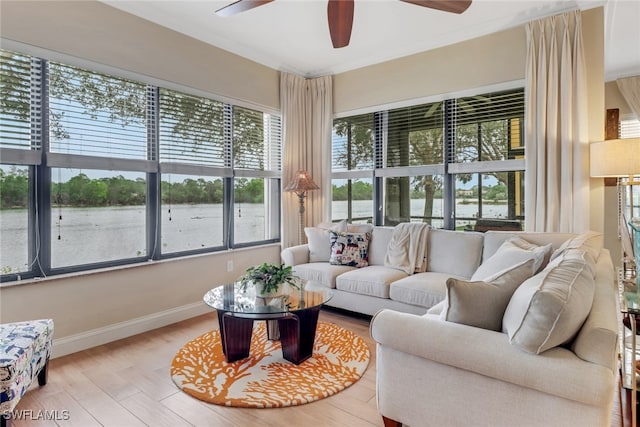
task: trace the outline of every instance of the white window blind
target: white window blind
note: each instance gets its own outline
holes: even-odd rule
[[[281,140],[279,118],[262,112],[241,107],[234,106],[232,126],[234,162],[234,168],[257,171],[270,171],[279,172],[281,168]]]
[[[369,170],[373,169],[374,161],[374,113],[360,115],[335,119],[333,124],[332,141],[332,172],[356,170]]]
[[[218,168],[228,167],[230,163],[228,159],[229,155],[225,149],[224,120],[224,103],[167,89],[160,89],[159,105],[160,117],[159,125],[160,159],[162,163],[170,162],[204,166]]]
[[[627,138],[640,137],[640,119],[624,119],[620,120],[619,133],[619,138]]]
[[[147,146],[146,105],[146,85],[120,78],[101,74],[66,65],[50,62],[49,67],[49,120],[50,152],[64,154],[142,160],[151,160]]]
[[[1,50],[0,55],[0,148],[7,148],[25,150],[38,147],[32,147],[30,130],[31,126],[31,58],[17,53]]]

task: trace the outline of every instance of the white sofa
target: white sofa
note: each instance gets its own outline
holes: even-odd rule
[[[613,266],[608,252],[599,240],[596,250],[572,249],[516,288],[501,319],[502,330],[491,330],[443,319],[442,306],[447,314],[452,312],[449,278],[457,278],[462,284],[511,237],[517,235],[536,245],[551,244],[555,251],[575,235],[561,233],[489,232],[481,233],[429,230],[427,273],[398,275],[384,266],[384,251],[393,230],[374,226],[369,255],[370,266],[357,269],[331,265],[327,262],[309,262],[309,246],[290,248],[283,251],[283,261],[294,266],[299,275],[309,280],[309,287],[335,287],[332,305],[360,313],[375,314],[371,322],[371,334],[377,344],[377,404],[387,426],[537,426],[609,426],[616,380],[617,356],[617,313]],[[591,283],[591,294],[582,294],[582,288],[576,286],[564,296],[551,286],[550,294],[568,306],[574,301],[584,317],[574,315],[571,308],[560,308],[549,332],[533,331],[544,343],[533,349],[518,341],[521,334],[528,334],[546,321],[532,302],[531,289],[541,290],[555,273],[565,278],[564,265],[576,265],[572,257],[584,258],[575,274],[582,281]],[[555,328],[562,329],[563,323],[579,317],[576,331],[557,339]],[[536,314],[522,318],[513,321],[518,309]],[[542,313],[556,303],[537,306]]]
[[[483,260],[493,255],[503,241],[516,233],[491,231],[484,233],[431,229],[428,234],[427,255],[427,272],[409,275],[402,271],[384,265],[385,255],[394,231],[394,227],[371,226],[371,239],[369,246],[368,266],[361,268],[329,264],[329,248],[324,253],[312,246],[317,245],[310,229],[306,228],[309,244],[285,248],[281,254],[284,263],[293,266],[294,273],[308,282],[307,289],[328,288],[333,289],[333,297],[326,305],[372,316],[384,308],[417,314],[425,314],[427,310],[445,298],[445,283],[448,278],[470,279]],[[520,233],[533,243],[551,243],[555,250],[573,234],[564,233],[542,234],[536,233]]]

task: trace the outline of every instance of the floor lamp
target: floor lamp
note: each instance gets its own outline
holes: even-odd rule
[[[303,244],[304,240],[304,211],[305,213],[304,201],[307,192],[310,191],[319,189],[318,185],[313,180],[307,171],[299,170],[295,175],[294,179],[284,188],[284,192],[293,192],[298,196],[299,202],[299,244]]]
[[[623,257],[623,268],[626,263],[633,262],[633,253],[629,253],[630,248],[625,239],[629,240],[629,229],[626,220],[632,220],[634,213],[634,196],[633,187],[640,184],[640,180],[634,180],[634,177],[640,175],[640,138],[624,138],[607,140],[590,144],[590,176],[595,177],[612,177],[617,179],[618,205],[618,232],[623,244],[623,250],[626,256]],[[631,207],[627,213],[626,209],[627,203]],[[624,181],[620,178],[629,178]]]

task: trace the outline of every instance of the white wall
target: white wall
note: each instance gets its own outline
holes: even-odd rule
[[[170,260],[157,261],[84,273],[72,274],[5,284],[0,289],[0,319],[1,323],[32,319],[53,318],[55,326],[55,355],[58,356],[169,324],[211,311],[203,302],[204,293],[211,288],[235,281],[248,267],[261,262],[280,263],[280,244],[273,244],[258,248],[237,250]],[[227,261],[233,261],[234,270],[227,273]]]

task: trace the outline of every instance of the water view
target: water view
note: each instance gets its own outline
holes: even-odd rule
[[[146,214],[144,206],[123,206],[125,207],[53,208],[52,213],[51,243],[52,267],[61,267],[147,255],[145,222]],[[163,208],[161,226],[162,244],[157,250],[166,253],[220,246],[224,243],[222,204],[182,204]],[[27,209],[22,209],[0,210],[0,267],[3,273],[29,270],[28,260]],[[270,232],[265,229],[265,204],[243,203],[235,206],[234,217],[235,242],[249,242],[267,239]],[[373,202],[365,200],[352,202],[352,217],[357,218],[371,218],[373,210]],[[483,218],[505,218],[507,214],[507,204],[484,204]],[[456,208],[457,217],[474,218],[478,216],[478,204],[466,203],[459,198]],[[332,218],[337,219],[347,218],[347,201],[339,201],[332,204]],[[423,216],[424,199],[411,199],[411,215],[417,217]],[[433,217],[442,216],[443,200],[437,198],[434,202]],[[442,226],[442,221],[434,220],[433,226]],[[463,225],[465,221],[458,221],[458,225]]]

